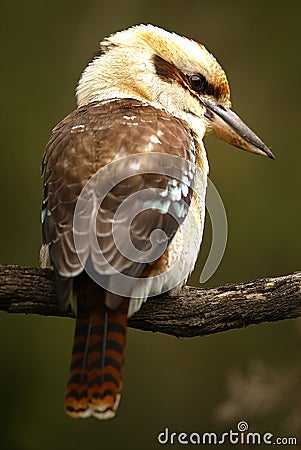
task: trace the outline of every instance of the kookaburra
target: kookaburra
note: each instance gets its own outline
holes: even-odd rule
[[[230,92],[226,74],[214,57],[200,44],[190,39],[151,25],[138,25],[112,35],[101,42],[99,52],[83,71],[77,87],[77,109],[61,121],[54,129],[45,151],[42,167],[44,181],[42,266],[51,265],[54,270],[58,302],[64,309],[75,299],[77,319],[72,359],[65,403],[66,412],[73,418],[93,416],[104,420],[114,416],[121,393],[127,318],[135,312],[147,298],[182,286],[193,269],[200,249],[205,215],[204,203],[208,170],[208,163],[203,141],[204,135],[210,131],[223,140],[241,149],[273,158],[273,154],[231,109]],[[132,258],[115,241],[124,242],[128,230],[133,245],[142,253],[149,251],[151,234],[158,229],[165,233],[152,241],[153,259]],[[124,222],[133,209],[129,208],[115,220],[118,209],[130,196],[149,191],[150,196],[142,197],[133,203],[138,209],[127,230]],[[99,205],[103,183],[112,174],[112,184]],[[202,182],[197,196],[193,191],[198,177]],[[127,286],[116,274],[135,280]],[[173,166],[173,156],[184,163],[177,168]],[[164,243],[164,251],[156,256],[156,247]],[[185,161],[198,170],[190,170]],[[98,172],[103,174],[90,183]],[[100,172],[111,166],[110,172]],[[170,271],[176,262],[177,270]],[[122,176],[129,169],[130,176]]]

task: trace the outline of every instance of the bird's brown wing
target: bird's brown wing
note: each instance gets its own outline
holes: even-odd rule
[[[43,243],[49,245],[50,260],[55,270],[60,304],[67,307],[72,290],[72,279],[83,271],[83,267],[90,265],[104,280],[108,280],[115,271],[138,278],[151,260],[155,260],[162,249],[167,247],[187,214],[193,186],[194,174],[186,163],[194,159],[194,139],[185,124],[164,111],[131,99],[117,99],[108,101],[94,102],[78,109],[61,121],[54,129],[45,151],[42,168],[44,180],[43,223]],[[162,230],[166,235],[150,235],[157,229]],[[174,157],[178,157],[176,164]]]

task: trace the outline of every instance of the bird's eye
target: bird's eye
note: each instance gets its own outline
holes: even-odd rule
[[[198,92],[205,92],[208,84],[204,76],[199,74],[193,74],[195,75],[190,75],[188,78],[189,83],[192,89]]]

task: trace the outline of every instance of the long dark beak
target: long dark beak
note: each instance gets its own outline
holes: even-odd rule
[[[230,144],[247,151],[266,156],[272,159],[275,158],[273,154],[269,149],[253,131],[243,122],[241,118],[230,109],[225,108],[221,105],[212,103],[202,97],[200,99],[206,109],[205,112],[205,116],[209,121],[213,131],[216,136]]]

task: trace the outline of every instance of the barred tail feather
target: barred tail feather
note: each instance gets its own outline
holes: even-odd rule
[[[120,398],[122,387],[124,355],[126,336],[126,328],[128,307],[129,301],[125,298],[116,309],[110,310],[105,305],[104,296],[99,297],[100,289],[96,284],[95,288],[92,297],[87,297],[91,292],[81,289],[78,294],[78,317],[76,323],[73,351],[65,403],[65,409],[68,415],[74,418],[85,418],[91,416],[101,419],[106,419],[114,417]]]

